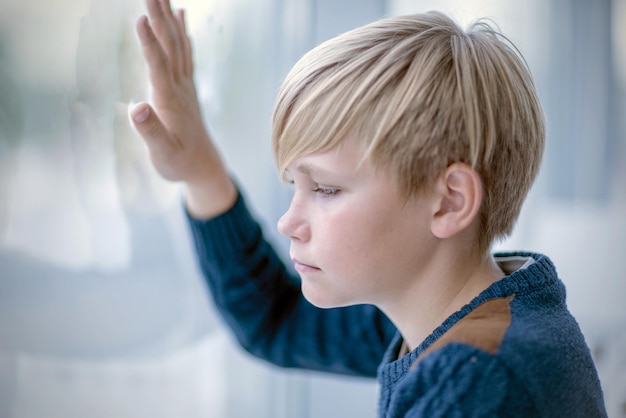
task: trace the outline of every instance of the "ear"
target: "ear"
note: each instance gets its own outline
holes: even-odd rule
[[[431,232],[438,238],[449,238],[467,228],[477,217],[481,206],[483,195],[482,182],[479,174],[471,167],[464,163],[452,163],[435,183],[435,201],[434,214],[431,225]]]

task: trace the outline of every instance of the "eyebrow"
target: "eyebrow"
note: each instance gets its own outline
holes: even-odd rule
[[[312,175],[313,173],[317,173],[321,171],[316,167],[306,163],[300,163],[295,169],[301,173],[308,175]]]
[[[343,177],[342,175],[333,171],[329,170],[304,162],[299,164],[295,168],[295,170],[310,177],[314,177],[316,176],[323,177],[327,177],[331,176],[336,178],[337,177]]]
[[[299,163],[293,168],[295,172],[299,172],[312,178],[327,179],[333,179],[333,181],[353,181],[355,173],[351,174],[341,171],[337,171],[316,165],[309,162],[304,161]],[[284,172],[287,176],[291,176],[291,172],[286,168]]]

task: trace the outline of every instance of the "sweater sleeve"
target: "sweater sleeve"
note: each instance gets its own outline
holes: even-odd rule
[[[539,416],[536,406],[525,388],[496,356],[463,344],[451,344],[425,357],[406,377],[398,388],[391,401],[390,417],[414,418],[427,416],[446,417],[492,417],[496,416],[519,417]]]
[[[298,281],[287,269],[268,242],[264,238],[260,226],[252,217],[240,195],[232,209],[206,222],[188,217],[199,263],[217,309],[243,348],[252,354],[281,367],[300,368],[344,374],[375,377],[378,366],[386,348],[395,333],[395,329],[389,320],[375,307],[368,305],[360,305],[346,308],[320,309],[309,303],[302,295]]]

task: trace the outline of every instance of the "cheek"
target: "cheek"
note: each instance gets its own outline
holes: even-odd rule
[[[367,274],[366,270],[377,275],[384,275],[388,269],[395,269],[394,265],[414,264],[415,259],[428,244],[430,235],[427,224],[416,219],[417,215],[386,207],[378,208],[353,214],[356,216],[345,216],[337,222],[341,231],[335,238],[341,248],[335,248],[335,252],[342,252],[345,256],[345,262]]]
[[[395,242],[394,238],[397,234],[395,222],[384,213],[371,210],[353,211],[334,214],[327,218],[321,230],[318,230],[320,240],[318,244],[328,260],[332,260],[340,263],[348,268],[355,268],[362,269],[376,264],[379,259],[394,251]]]

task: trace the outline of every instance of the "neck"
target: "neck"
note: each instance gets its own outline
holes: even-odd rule
[[[408,347],[409,351],[414,349],[420,344],[447,318],[472,300],[493,283],[502,278],[504,274],[497,265],[489,253],[477,258],[468,255],[462,256],[458,252],[450,251],[442,251],[431,260],[421,276],[411,281],[409,285],[396,295],[392,302],[384,306],[379,306],[394,323],[402,335]]]

